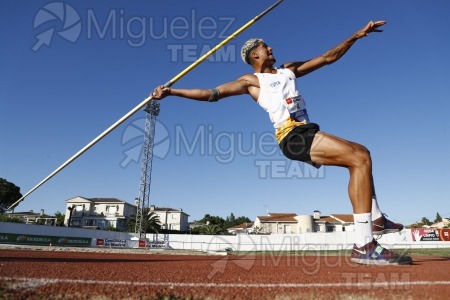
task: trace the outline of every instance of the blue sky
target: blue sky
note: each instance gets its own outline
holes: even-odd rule
[[[450,217],[450,160],[449,121],[450,109],[450,41],[448,37],[450,3],[446,1],[381,0],[364,5],[359,1],[286,1],[231,42],[218,53],[177,82],[175,88],[210,88],[235,79],[252,70],[239,59],[240,46],[249,38],[260,37],[273,47],[278,62],[309,59],[327,51],[372,20],[387,20],[382,32],[361,40],[339,61],[298,80],[299,89],[306,100],[311,120],[320,124],[322,130],[366,145],[372,154],[376,187],[381,208],[391,219],[409,224],[425,216],[433,220],[437,212]],[[103,131],[144,99],[154,87],[171,79],[201,55],[269,6],[274,1],[175,1],[69,1],[56,3],[49,1],[2,1],[0,5],[1,37],[0,100],[0,124],[2,131],[0,150],[0,176],[16,184],[25,193]],[[318,172],[302,164],[289,161],[280,154],[272,136],[273,128],[266,113],[247,96],[238,96],[214,104],[195,102],[173,97],[163,100],[158,121],[150,200],[153,205],[181,208],[191,215],[190,220],[199,219],[206,213],[225,217],[231,213],[252,218],[268,211],[310,214],[317,208],[324,214],[352,212],[347,193],[348,172],[344,169],[327,166]],[[46,209],[47,214],[65,210],[65,200],[74,197],[115,197],[132,203],[139,196],[140,164],[138,154],[143,140],[144,112],[138,112],[87,152],[25,199],[15,211]]]

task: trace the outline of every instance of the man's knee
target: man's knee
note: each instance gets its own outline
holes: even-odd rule
[[[356,167],[371,167],[372,162],[371,159],[370,151],[365,146],[358,144],[354,144],[353,147],[354,162]]]

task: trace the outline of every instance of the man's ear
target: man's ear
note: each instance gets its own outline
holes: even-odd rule
[[[259,56],[257,52],[255,51],[251,51],[250,56],[251,58],[256,60],[257,58],[258,60]]]

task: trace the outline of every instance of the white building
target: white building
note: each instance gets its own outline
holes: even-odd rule
[[[161,228],[166,230],[185,231],[189,231],[189,226],[188,217],[190,216],[181,209],[177,209],[160,207],[156,207],[155,205],[150,205],[150,212],[154,212],[159,218],[161,224]]]
[[[36,213],[32,210],[25,212],[10,212],[12,213],[7,212],[6,214],[11,218],[17,218],[21,219],[24,223],[29,224],[36,224],[47,225],[56,226],[57,219],[53,216],[48,216],[50,215],[45,214],[43,209],[41,209],[39,213]]]
[[[246,228],[245,232],[249,233],[266,234],[294,234],[312,232],[354,231],[354,222],[352,214],[331,214],[328,216],[321,216],[321,212],[316,210],[313,215],[298,215],[294,213],[271,213],[269,212],[267,216],[257,216],[251,228],[246,227],[245,224],[238,225],[228,229],[229,233],[239,233],[243,232],[242,227]]]
[[[245,223],[236,225],[229,228],[227,228],[228,233],[233,234],[250,233],[254,233],[253,230],[254,230],[253,227],[254,222],[251,222],[247,223],[247,222]]]
[[[338,231],[336,232],[349,231],[354,231],[354,221],[353,214],[331,214],[328,216],[321,216],[319,211],[315,211],[313,216],[315,225],[315,232],[331,232]]]
[[[125,229],[127,220],[136,213],[136,206],[115,198],[86,198],[78,196],[73,198],[66,200],[66,207],[64,224],[67,226],[93,228],[105,228],[111,226],[120,229]]]
[[[440,229],[442,228],[449,227],[450,225],[450,218],[442,218],[442,221],[440,222],[435,223],[431,225],[430,224],[430,228],[436,228]]]

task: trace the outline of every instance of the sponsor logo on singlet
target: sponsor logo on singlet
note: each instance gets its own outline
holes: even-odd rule
[[[270,87],[273,88],[281,84],[280,81],[275,81],[271,83],[270,82]]]

